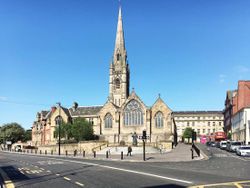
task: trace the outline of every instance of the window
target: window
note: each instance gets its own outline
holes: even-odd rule
[[[112,119],[113,119],[111,114],[109,113],[107,114],[106,115],[104,119],[105,123],[105,128],[112,128]]]
[[[120,54],[118,52],[117,57],[117,61],[121,60],[120,59]]]
[[[198,136],[200,133],[200,129],[197,129]]]
[[[221,122],[219,122],[219,126],[221,126]]]
[[[189,126],[189,122],[187,122],[187,126]]]
[[[163,126],[164,121],[163,120],[163,116],[162,112],[157,112],[155,116],[155,122],[156,128],[162,128]]]
[[[208,126],[210,126],[210,122],[208,122]]]
[[[215,132],[215,129],[213,129],[213,132]]]
[[[195,126],[195,122],[192,122],[192,126]]]
[[[213,126],[215,126],[215,122],[213,122]]]
[[[57,116],[55,119],[55,122],[56,126],[60,125],[63,121],[61,116]]]
[[[205,129],[203,129],[203,133],[205,133]]]
[[[131,100],[126,106],[124,110],[124,125],[127,126],[132,126],[143,125],[143,112],[139,103],[135,100]]]
[[[120,89],[120,80],[121,79],[117,78],[115,80],[115,87],[116,89]]]

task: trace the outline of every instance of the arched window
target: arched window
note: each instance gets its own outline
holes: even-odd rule
[[[140,104],[135,100],[131,100],[126,106],[124,110],[124,125],[127,126],[136,126],[143,125],[143,111]]]
[[[120,54],[118,52],[117,57],[117,61],[121,60],[120,59]]]
[[[155,116],[155,124],[156,128],[162,128],[164,124],[163,116],[162,112],[157,112]]]
[[[121,79],[117,78],[115,80],[115,87],[116,89],[120,89],[120,80]]]
[[[109,113],[107,114],[106,115],[104,119],[105,123],[105,128],[112,128],[112,119],[113,119],[111,114]]]
[[[55,122],[56,126],[61,125],[63,121],[62,117],[61,116],[57,116],[55,119]]]

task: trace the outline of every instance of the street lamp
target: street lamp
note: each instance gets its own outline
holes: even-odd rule
[[[57,118],[57,122],[59,130],[59,134],[58,132],[59,136],[58,147],[59,145],[58,151],[58,155],[62,154],[61,153],[60,148],[61,136],[60,132],[61,132],[60,128],[61,129],[60,125],[61,123],[61,116],[60,112],[61,108],[61,103],[59,102],[57,103],[59,110],[59,117]]]

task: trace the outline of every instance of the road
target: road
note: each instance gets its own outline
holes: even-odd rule
[[[13,187],[29,187],[35,188],[42,187],[79,187],[154,187],[191,187],[197,185],[207,185],[203,187],[226,187],[226,184],[218,185],[220,183],[232,182],[232,187],[242,187],[250,184],[250,158],[243,158],[216,148],[207,148],[204,146],[204,150],[210,157],[210,159],[201,161],[183,162],[130,162],[95,160],[72,158],[32,155],[12,153],[6,153],[0,152],[0,165],[1,173],[5,174],[4,180],[8,183],[6,188]],[[213,186],[207,184],[217,184]]]

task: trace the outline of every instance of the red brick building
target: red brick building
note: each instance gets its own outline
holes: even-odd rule
[[[236,114],[241,110],[246,107],[250,107],[250,80],[242,80],[238,81],[238,88],[237,90],[233,90],[227,91],[226,100],[225,100],[224,119],[224,129],[227,134],[230,132],[231,132],[232,121],[232,117]]]

